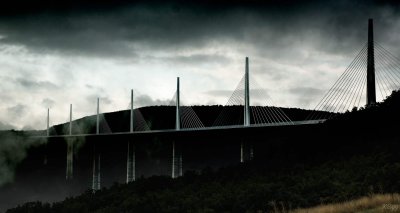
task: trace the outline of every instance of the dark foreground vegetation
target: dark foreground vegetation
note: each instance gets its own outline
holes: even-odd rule
[[[205,169],[200,172],[186,172],[184,176],[176,179],[163,176],[156,176],[148,178],[140,178],[131,184],[116,184],[109,188],[99,191],[93,194],[90,190],[76,197],[68,198],[64,201],[51,204],[38,202],[28,203],[6,211],[10,213],[25,212],[179,212],[268,212],[278,206],[290,209],[344,201],[377,193],[393,193],[400,192],[400,124],[400,92],[394,92],[385,102],[363,109],[357,109],[339,116],[315,128],[315,133],[309,136],[311,141],[299,141],[296,135],[287,134],[291,141],[275,147],[268,155],[258,157],[255,149],[255,159],[239,165],[224,168],[217,170]]]

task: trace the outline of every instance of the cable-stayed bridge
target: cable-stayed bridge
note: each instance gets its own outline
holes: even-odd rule
[[[100,111],[100,99],[97,99],[97,113],[95,117],[95,133],[73,132],[72,105],[70,105],[70,117],[67,134],[57,134],[50,125],[50,112],[48,108],[47,123],[47,134],[41,137],[49,139],[56,138],[67,138],[67,164],[66,179],[73,179],[73,166],[74,138],[85,137],[108,137],[124,135],[156,134],[165,133],[203,132],[225,130],[237,131],[241,129],[312,125],[318,124],[340,113],[351,110],[355,107],[368,107],[390,95],[391,91],[400,88],[400,60],[388,51],[373,39],[373,22],[370,18],[368,26],[368,40],[347,68],[307,117],[301,120],[295,120],[290,118],[283,108],[275,106],[270,99],[266,99],[265,103],[256,106],[251,104],[252,95],[259,97],[268,97],[266,91],[260,87],[256,80],[250,76],[250,67],[249,58],[245,58],[245,73],[225,105],[212,123],[205,123],[193,107],[181,104],[180,78],[177,78],[176,92],[169,105],[175,109],[175,126],[168,129],[155,129],[138,108],[134,109],[134,95],[132,89],[129,110],[129,130],[122,132],[113,132],[111,127]],[[174,178],[183,175],[183,153],[173,139],[171,150],[171,177]],[[126,182],[135,181],[136,175],[135,144],[133,140],[128,140],[127,145]],[[93,144],[93,170],[92,187],[93,191],[99,190],[101,185],[100,172],[102,150]],[[240,146],[240,162],[244,161],[245,151],[252,159],[253,153],[253,148],[245,149],[243,141]]]

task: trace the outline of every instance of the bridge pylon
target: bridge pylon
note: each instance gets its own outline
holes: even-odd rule
[[[136,169],[135,146],[133,142],[132,141],[128,141],[127,144],[127,174],[126,183],[128,183],[136,180]],[[133,88],[131,91],[131,98],[130,117],[130,133],[133,133],[134,118],[133,103],[134,105],[133,98]]]
[[[94,148],[93,159],[93,166],[92,188],[92,192],[94,193],[99,190],[101,189],[101,181],[100,164],[101,156],[99,151]]]
[[[367,92],[366,96],[367,100],[367,105],[375,104],[376,102],[376,98],[375,77],[375,60],[374,53],[373,24],[373,19],[369,19],[368,22],[368,36],[367,65]]]
[[[180,130],[181,127],[180,122],[180,84],[179,77],[177,77],[177,82],[176,99],[176,125],[175,129],[178,130]]]
[[[181,176],[182,176],[183,170],[182,150],[181,149],[177,149],[177,145],[175,141],[173,141],[172,144],[172,164],[171,177],[174,178]],[[176,121],[175,130],[179,131],[181,129],[180,118],[180,81],[179,77],[177,77],[177,81],[176,100]]]
[[[245,59],[245,75],[244,102],[245,100],[244,107],[244,126],[250,126],[250,91],[249,72],[249,59],[247,56]],[[247,151],[245,148],[245,141],[241,141],[240,148],[240,162],[242,163],[246,160],[245,157],[245,150]]]
[[[100,117],[99,112],[99,98],[97,98],[97,109],[96,124],[96,134],[99,134],[100,132],[100,125],[99,127],[100,123],[100,120],[99,115]]]
[[[73,165],[74,147],[74,141],[76,141],[72,138],[67,138],[67,156],[66,173],[66,180],[70,180],[73,179]]]
[[[131,91],[131,99],[130,114],[130,133],[133,133],[134,116],[133,105],[133,88]]]
[[[69,127],[69,134],[71,137],[72,133],[72,104],[70,104],[70,112]]]
[[[67,162],[66,167],[67,165],[66,172],[66,180],[74,179],[73,178],[73,164],[74,146],[74,139],[72,138],[67,138]],[[72,136],[72,104],[70,104],[70,108],[69,129],[69,136]]]
[[[100,163],[101,157],[100,148],[97,148],[96,150],[96,143],[94,140],[93,145],[93,165],[92,188],[92,192],[95,193],[96,191],[101,189],[101,180]],[[96,127],[96,134],[98,135],[100,132],[100,115],[99,102],[99,98],[97,98],[97,108]]]
[[[136,177],[136,173],[135,171],[136,167],[135,162],[135,147],[132,141],[128,141],[127,162],[127,176],[126,183],[132,182],[135,181]]]
[[[249,82],[249,61],[248,57],[246,57],[245,62],[245,88],[244,93],[245,91],[244,98],[245,96],[244,114],[244,126],[250,126],[250,99]]]
[[[49,126],[50,118],[49,109],[48,107],[47,114],[47,134],[46,132],[48,138],[50,135]]]

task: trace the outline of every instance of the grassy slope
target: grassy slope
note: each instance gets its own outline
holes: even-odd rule
[[[375,194],[368,196],[363,197],[353,200],[334,204],[322,205],[310,208],[304,209],[299,209],[289,212],[294,213],[375,213],[396,212],[400,212],[400,194]],[[278,207],[277,207],[275,212],[286,212]]]

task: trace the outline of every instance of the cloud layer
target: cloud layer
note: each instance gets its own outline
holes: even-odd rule
[[[27,127],[41,129],[45,126],[46,108],[51,108],[52,124],[68,121],[69,103],[74,104],[74,118],[95,113],[95,102],[97,97],[101,97],[102,111],[113,111],[129,108],[129,92],[132,87],[138,95],[137,105],[162,104],[174,96],[175,90],[175,77],[181,76],[182,96],[187,104],[225,104],[229,97],[220,95],[233,90],[242,77],[244,68],[244,57],[249,56],[251,74],[261,87],[268,91],[268,98],[273,98],[276,104],[286,106],[312,108],[343,71],[366,41],[367,19],[371,17],[375,20],[376,40],[396,55],[400,55],[400,50],[396,47],[400,42],[400,27],[398,6],[390,1],[250,1],[173,1],[95,1],[66,1],[60,4],[42,1],[30,1],[18,10],[13,10],[14,6],[4,7],[0,17],[0,91],[0,122],[18,128]]]

